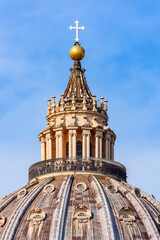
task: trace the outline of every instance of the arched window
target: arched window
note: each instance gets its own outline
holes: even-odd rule
[[[79,141],[77,141],[76,146],[76,156],[81,157],[82,157],[82,143]]]
[[[69,142],[67,142],[66,145],[66,157],[68,157],[69,153]]]

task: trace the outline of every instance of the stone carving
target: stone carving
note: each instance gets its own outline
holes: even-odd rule
[[[76,114],[72,114],[70,120],[70,124],[67,126],[72,127],[76,126]]]
[[[84,182],[80,182],[78,183],[77,183],[76,187],[76,191],[80,192],[84,192],[87,188],[86,184]]]
[[[49,121],[48,123],[49,127],[53,127],[55,124],[55,118],[53,118],[50,120]]]
[[[108,188],[111,193],[117,193],[118,189],[117,190],[117,186],[111,184],[107,186],[109,187]]]
[[[120,209],[119,214],[119,220],[123,222],[124,224],[128,225],[132,225],[135,220],[136,220],[134,214],[133,216],[133,211],[128,207],[124,207]]]
[[[45,220],[46,215],[42,209],[37,208],[37,209],[32,210],[30,213],[30,215],[28,221],[30,222],[31,226],[42,224],[40,223]]]
[[[96,128],[98,127],[98,124],[97,117],[93,117],[93,127]]]
[[[54,185],[53,184],[49,184],[44,187],[44,192],[49,194],[50,193],[54,191],[55,189]]]
[[[56,126],[59,127],[64,127],[65,116],[63,115],[56,119],[57,121],[56,122]]]
[[[3,227],[6,221],[5,217],[2,215],[0,215],[0,227]]]
[[[2,198],[0,200],[1,203],[3,201],[8,197],[6,195],[2,196]]]
[[[80,223],[85,223],[89,222],[90,218],[91,220],[92,215],[90,210],[86,207],[82,205],[78,206],[75,210],[73,219],[78,221]]]
[[[86,94],[82,94],[85,95],[83,97],[83,101],[82,106],[83,104],[82,110],[85,111],[87,110],[86,101]]]
[[[72,93],[72,105],[71,110],[74,110],[72,111],[76,110],[75,103],[75,95],[76,94]]]
[[[92,96],[93,102],[93,111],[96,112],[97,111],[96,104],[96,99],[95,101],[96,95],[94,95]]]
[[[104,129],[105,126],[106,128],[108,124],[107,120],[103,120],[102,123]]]
[[[17,195],[18,198],[23,198],[27,193],[27,192],[26,188],[24,188],[20,190]]]
[[[82,126],[87,127],[91,126],[90,125],[87,118],[87,115],[84,115],[83,118],[83,122]]]

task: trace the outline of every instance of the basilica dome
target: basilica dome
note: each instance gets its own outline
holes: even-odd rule
[[[47,115],[47,127],[40,132],[39,137],[41,148],[41,161],[34,164],[29,168],[29,180],[27,185],[7,196],[3,196],[0,202],[0,240],[60,240],[64,239],[81,240],[136,240],[140,239],[147,240],[160,240],[160,203],[152,196],[128,183],[127,180],[126,167],[114,160],[114,148],[116,139],[116,135],[113,130],[109,127],[107,109],[108,111],[107,101],[102,97],[100,101],[96,100],[96,96],[92,94],[89,88],[84,74],[85,70],[81,66],[80,59],[75,59],[66,89],[57,103],[54,96],[52,100],[48,100]]]

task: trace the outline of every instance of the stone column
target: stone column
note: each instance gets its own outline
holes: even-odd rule
[[[48,159],[52,159],[52,137],[50,137],[48,141]]]
[[[46,160],[46,141],[44,137],[41,137],[41,141],[40,139],[41,143],[41,159],[42,161]]]
[[[72,156],[72,133],[70,129],[69,131],[69,158],[73,157]]]
[[[63,139],[62,128],[57,129],[55,130],[56,144],[56,158],[62,158],[63,156]]]
[[[102,143],[103,131],[100,131],[99,129],[97,130],[96,131],[95,138],[96,144],[96,148],[95,157],[98,158],[102,158]]]
[[[56,141],[56,158],[59,158],[59,136],[58,132],[55,133]]]
[[[90,134],[91,136],[90,132],[91,128],[87,128],[86,130],[86,128],[82,128],[83,141],[82,148],[82,155],[83,159],[88,158],[90,158]]]
[[[86,135],[84,134],[82,134],[83,136],[82,150],[82,158],[85,159],[86,157]]]
[[[102,158],[102,136],[100,136],[99,139],[99,158]]]
[[[51,159],[52,159],[52,140],[53,136],[52,138],[52,132],[48,132],[46,135],[46,160]]]
[[[111,152],[112,150],[111,160],[115,161],[114,160],[114,138],[112,136],[111,143]]]
[[[95,137],[95,158],[98,158],[99,156],[99,137],[97,134]]]
[[[110,134],[106,133],[105,138],[105,158],[108,160],[110,160],[110,141],[111,137]]]
[[[59,158],[62,158],[63,156],[63,137],[62,130],[58,132],[59,134]]]
[[[70,127],[68,128],[69,130],[69,158],[76,158],[76,139],[77,131],[77,127]]]
[[[72,150],[72,157],[76,159],[76,134],[77,136],[76,130],[72,130],[72,147],[73,145]]]

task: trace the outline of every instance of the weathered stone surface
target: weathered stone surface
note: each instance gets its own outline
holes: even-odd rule
[[[37,239],[45,240],[50,239],[94,239],[98,240],[102,239],[149,239],[156,240],[160,239],[160,228],[157,220],[160,213],[159,203],[148,194],[141,191],[141,196],[137,197],[133,190],[135,187],[125,182],[121,182],[108,177],[88,175],[79,175],[75,174],[74,176],[68,175],[57,176],[53,179],[46,179],[36,184],[30,184],[25,187],[27,194],[22,198],[18,198],[16,193],[5,198],[3,204],[0,215],[4,217],[5,221],[0,228],[0,239]],[[44,187],[49,184],[54,185],[54,191],[48,193],[44,191]],[[84,183],[87,188],[83,191],[77,191],[76,187],[78,183]],[[34,211],[34,220],[39,224],[31,224],[30,216]],[[115,186],[117,191],[112,193],[108,187],[110,185]],[[39,219],[39,214],[42,214],[42,219]]]

